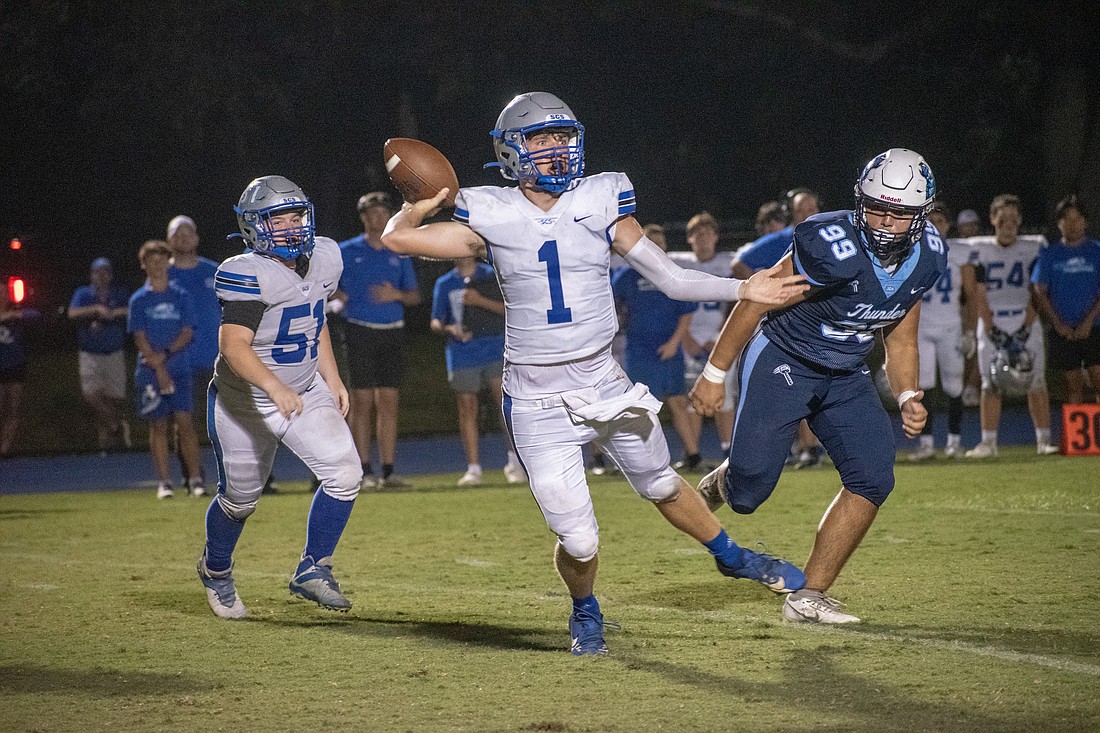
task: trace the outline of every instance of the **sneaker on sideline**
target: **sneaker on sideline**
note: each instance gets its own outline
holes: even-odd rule
[[[170,484],[162,482],[157,486],[156,499],[169,499],[174,497],[174,491]]]
[[[981,442],[973,448],[965,452],[965,457],[981,459],[996,457],[998,453],[997,445]]]
[[[934,447],[927,445],[923,445],[909,454],[908,459],[911,462],[921,462],[930,460],[935,458],[936,454]]]
[[[506,465],[503,470],[504,476],[509,484],[513,484],[528,483],[528,477],[521,465],[516,464],[514,465]]]
[[[480,486],[482,483],[482,475],[481,471],[467,470],[465,474],[457,481],[457,486]]]
[[[788,595],[784,602],[782,612],[785,619],[793,622],[806,623],[839,624],[856,623],[860,621],[858,617],[840,611],[843,604],[819,591],[804,589],[798,592]]]

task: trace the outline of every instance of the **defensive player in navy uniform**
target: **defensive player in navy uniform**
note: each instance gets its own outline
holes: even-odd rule
[[[735,546],[696,494],[669,466],[669,451],[655,414],[661,405],[642,384],[633,385],[611,356],[611,343],[618,327],[608,271],[613,250],[668,296],[687,300],[736,300],[739,296],[776,303],[806,289],[799,277],[775,278],[772,270],[744,282],[679,268],[647,237],[634,217],[634,188],[623,173],[604,173],[584,178],[584,128],[561,99],[543,92],[518,95],[503,110],[492,133],[497,161],[506,179],[518,181],[518,186],[465,188],[458,193],[454,221],[421,225],[423,218],[441,205],[448,191],[404,207],[388,224],[382,242],[396,252],[437,258],[482,257],[493,265],[504,296],[506,315],[504,409],[518,454],[528,474],[533,495],[557,539],[554,562],[574,601],[570,625],[573,654],[606,654],[601,610],[593,594],[597,566],[598,530],[585,477],[582,447],[595,439],[615,462],[638,494],[654,503],[670,523],[708,546],[726,575],[754,579],[782,593],[802,586],[802,572],[789,563]]]
[[[918,330],[921,296],[934,286],[947,264],[946,247],[934,228],[924,226],[936,192],[932,172],[922,158],[912,151],[894,148],[869,161],[855,186],[856,209],[815,215],[797,227],[791,253],[779,262],[783,273],[803,273],[813,286],[808,294],[794,296],[777,310],[743,302],[736,305],[692,394],[693,404],[704,414],[712,414],[722,402],[725,374],[739,353],[740,396],[729,459],[701,481],[699,491],[714,509],[724,501],[740,514],[753,513],[773,492],[799,421],[805,418],[828,450],[844,486],[823,517],[805,569],[805,587],[785,599],[783,613],[788,620],[827,623],[850,623],[860,619],[840,611],[839,604],[826,593],[874,520],[879,507],[893,489],[895,451],[892,428],[864,362],[877,331],[883,331],[887,356],[886,371],[900,407],[905,434],[918,436],[927,418],[918,387]]]
[[[343,266],[336,242],[315,235],[312,205],[298,186],[282,176],[264,176],[249,183],[235,209],[241,234],[252,250],[224,261],[216,273],[216,288],[222,307],[218,357],[208,399],[208,427],[219,468],[219,488],[206,514],[206,543],[197,568],[212,610],[218,617],[236,619],[247,615],[232,578],[232,556],[246,519],[254,512],[280,442],[294,452],[320,481],[321,489],[314,494],[307,525],[305,549],[289,586],[292,593],[332,610],[347,611],[351,605],[332,575],[332,556],[352,510],[363,474],[345,417],[348,411],[348,394],[339,377],[325,318],[325,303],[336,289]]]

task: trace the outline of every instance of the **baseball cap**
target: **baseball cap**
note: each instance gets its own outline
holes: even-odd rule
[[[372,207],[376,206],[380,206],[392,211],[393,207],[392,202],[389,195],[384,192],[378,191],[365,194],[359,199],[357,208],[359,212],[363,212]]]
[[[972,209],[965,209],[960,211],[957,218],[957,225],[980,223],[980,219],[976,211]]]

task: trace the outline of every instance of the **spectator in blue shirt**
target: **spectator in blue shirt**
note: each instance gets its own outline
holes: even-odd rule
[[[1046,347],[1050,365],[1064,372],[1067,388],[1067,404],[1078,404],[1083,401],[1085,390],[1085,372],[1087,372],[1093,401],[1100,401],[1100,242],[1087,236],[1087,214],[1077,196],[1069,196],[1060,201],[1056,208],[1057,225],[1062,235],[1060,240],[1041,249],[1032,276],[1037,305],[1053,331]]]
[[[492,267],[471,257],[455,259],[456,267],[438,279],[434,286],[430,327],[433,332],[447,335],[445,354],[449,382],[456,394],[460,433],[467,461],[467,471],[458,481],[459,486],[480,485],[482,480],[478,441],[479,392],[488,389],[491,393],[503,433],[508,436],[507,426],[500,409],[503,403],[502,382],[504,339],[504,302]],[[509,483],[526,482],[527,478],[514,451],[510,449],[504,473]]]
[[[24,323],[38,318],[40,314],[37,310],[13,303],[9,299],[8,289],[5,282],[0,288],[0,459],[7,458],[11,453],[21,414],[22,397],[26,380],[27,359],[24,330]]]
[[[196,427],[200,435],[204,434],[206,422],[206,393],[213,375],[214,364],[218,351],[218,335],[221,319],[221,307],[215,292],[214,279],[219,263],[196,254],[200,242],[195,221],[188,216],[180,215],[173,218],[167,226],[167,241],[173,253],[168,272],[169,282],[187,292],[192,298],[195,318],[193,338],[187,349],[192,371],[193,392],[198,406],[194,411]]]
[[[408,485],[394,474],[400,384],[404,375],[406,347],[404,328],[404,308],[418,305],[421,300],[411,258],[402,258],[381,245],[381,235],[394,209],[387,194],[376,192],[361,196],[357,207],[365,232],[340,244],[344,268],[334,300],[343,306],[336,306],[346,319],[345,335],[351,391],[350,425],[363,468],[362,488],[398,488]],[[375,476],[371,462],[372,429],[376,425],[381,477]]]
[[[128,332],[132,335],[140,354],[135,372],[135,390],[138,413],[148,422],[150,450],[159,482],[156,498],[167,499],[174,495],[169,478],[168,426],[170,417],[176,426],[184,472],[189,478],[189,492],[196,497],[204,495],[197,438],[191,419],[193,400],[192,377],[187,347],[193,335],[194,311],[191,296],[180,288],[169,283],[168,272],[171,251],[165,241],[149,240],[139,250],[139,259],[147,277],[146,283],[134,293],[129,302]]]
[[[106,450],[117,439],[126,448],[132,448],[129,422],[123,417],[127,382],[124,348],[126,335],[126,321],[128,313],[129,289],[114,283],[112,265],[106,257],[99,257],[91,263],[90,284],[80,287],[74,292],[67,315],[78,324],[79,376],[83,396],[95,414],[98,445],[101,451]]]

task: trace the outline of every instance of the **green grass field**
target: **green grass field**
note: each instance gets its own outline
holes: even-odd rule
[[[340,616],[290,597],[285,587],[301,549],[310,496],[302,485],[262,501],[239,545],[235,578],[251,617],[238,623],[214,618],[195,574],[207,499],[156,502],[145,492],[4,497],[0,502],[0,554],[5,572],[0,599],[0,731],[296,730],[433,731],[1009,731],[1100,730],[1100,459],[1038,459],[1025,449],[1009,450],[989,464],[898,465],[898,488],[833,591],[865,622],[849,629],[784,624],[778,598],[755,584],[720,577],[703,549],[671,528],[618,478],[592,481],[602,532],[600,595],[605,613],[624,627],[608,634],[610,657],[577,659],[568,655],[568,598],[550,563],[553,541],[526,490],[501,486],[458,490],[451,475],[419,479],[415,491],[362,495],[336,557],[336,574],[356,607]],[[786,472],[774,497],[753,517],[719,514],[742,544],[766,539],[770,550],[802,563],[819,516],[839,486],[834,470]]]

